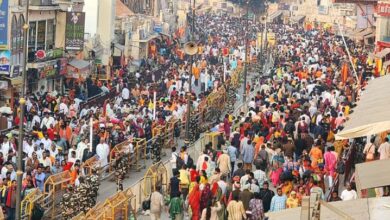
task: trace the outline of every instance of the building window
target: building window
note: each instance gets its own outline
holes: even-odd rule
[[[46,42],[47,48],[45,49],[53,49],[54,47],[54,42],[55,28],[54,21],[53,19],[51,20],[47,20],[47,24],[46,37]]]
[[[36,49],[36,39],[37,35],[36,37],[37,29],[37,22],[33,21],[35,22],[30,22],[29,29],[29,39],[28,43],[29,47],[29,51],[35,51]]]
[[[25,20],[23,15],[21,15],[19,19],[18,36],[18,44],[19,58],[20,62],[18,62],[22,65],[24,62],[24,49],[23,51],[24,43],[23,36],[24,32],[23,25],[24,27]]]
[[[55,32],[55,24],[54,19],[49,19],[51,20],[45,20],[30,22],[29,37],[29,51],[31,52],[39,50],[44,50],[53,49],[55,44],[54,40]]]
[[[37,33],[36,50],[46,49],[45,48],[46,36],[46,20],[42,21],[38,21],[37,28]]]
[[[12,17],[11,28],[11,53],[12,57],[11,60],[12,64],[17,64],[18,62],[17,58],[18,48],[17,42],[18,36],[18,24],[16,16],[15,15]]]

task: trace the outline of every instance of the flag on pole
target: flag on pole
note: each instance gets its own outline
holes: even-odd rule
[[[346,80],[347,82],[348,74],[348,64],[349,63],[345,62],[342,67],[341,72],[341,79],[344,84],[345,84]]]

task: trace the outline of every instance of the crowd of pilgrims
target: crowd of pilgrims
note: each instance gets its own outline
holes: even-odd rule
[[[339,193],[336,189],[328,196],[337,174],[345,173],[345,158],[352,141],[346,140],[335,140],[335,134],[342,129],[360,94],[360,88],[364,87],[370,79],[378,75],[369,64],[368,53],[363,47],[346,38],[346,46],[341,37],[329,29],[318,27],[307,30],[298,25],[269,24],[268,31],[276,34],[277,44],[268,48],[275,61],[269,75],[262,73],[250,73],[261,75],[256,82],[249,82],[246,88],[255,93],[247,104],[248,113],[242,112],[238,115],[226,114],[223,120],[217,121],[211,131],[220,131],[217,143],[207,143],[199,158],[193,158],[187,152],[186,146],[172,149],[171,161],[173,175],[168,189],[169,196],[162,196],[160,186],[150,195],[150,219],[160,219],[164,206],[168,206],[170,219],[182,219],[186,216],[194,220],[208,220],[227,219],[231,220],[252,219],[264,219],[267,212],[274,212],[301,206],[303,197],[315,193],[321,200],[336,201],[357,199],[357,193],[353,182],[347,182],[343,191]],[[201,33],[212,43],[210,53],[219,53],[223,61],[225,54],[240,54],[238,49],[244,45],[239,39],[246,31],[236,32],[243,29],[239,19],[226,16],[206,15],[197,16],[197,24],[207,30]],[[250,43],[262,25],[249,22]],[[388,139],[374,136],[381,146],[389,145]],[[345,47],[350,51],[357,78],[353,74],[352,67]],[[234,67],[236,60],[230,60],[229,65]],[[250,45],[251,53],[256,50]]]
[[[224,136],[217,146],[211,146],[198,160],[199,167],[178,168],[181,179],[184,172],[192,173],[187,183],[181,183],[181,189],[187,184],[190,192],[182,202],[188,199],[193,219],[199,219],[206,206],[206,220],[216,204],[222,205],[218,212],[233,218],[246,215],[238,213],[240,194],[253,190],[252,185],[263,186],[269,184],[282,189],[281,197],[292,196],[296,192],[297,198],[312,191],[315,186],[325,192],[324,185],[331,186],[336,166],[343,154],[343,148],[348,146],[348,141],[334,142],[333,134],[342,127],[357,96],[356,79],[344,72],[348,57],[340,37],[325,30],[305,30],[300,27],[291,28],[280,24],[270,24],[269,31],[275,32],[278,43],[270,52],[274,55],[275,65],[269,77],[263,77],[255,83],[251,82],[245,88],[258,91],[248,104],[249,113],[233,117],[229,114],[221,121],[216,120],[216,129],[224,132]],[[258,32],[262,30],[262,25],[250,21],[248,30],[243,31],[244,21],[238,18],[205,14],[196,17],[196,39],[199,49],[192,67],[180,44],[181,33],[177,33],[171,38],[162,35],[151,44],[149,57],[142,59],[140,69],[130,73],[126,66],[111,73],[113,80],[101,81],[92,75],[85,79],[69,79],[64,83],[69,92],[49,91],[43,86],[28,96],[25,108],[26,115],[23,120],[27,134],[23,142],[23,192],[36,188],[44,191],[44,181],[51,175],[69,170],[71,174],[71,184],[76,188],[85,183],[84,170],[80,168],[87,159],[96,155],[105,169],[109,163],[109,152],[116,144],[135,138],[152,139],[152,129],[158,125],[164,125],[171,119],[184,120],[188,102],[186,93],[189,89],[190,68],[192,73],[192,109],[196,109],[201,101],[210,93],[223,87],[233,71],[244,66],[245,32],[250,40],[250,57],[256,56],[255,41]],[[17,137],[10,133],[2,137],[0,157],[2,181],[2,203],[10,216],[15,212],[14,188],[12,183],[16,178]],[[364,49],[347,40],[359,77],[359,85],[364,86],[367,79],[371,77],[365,66],[367,55]],[[253,216],[258,220],[254,206],[260,209],[259,203],[263,198],[264,211],[277,210],[279,206],[267,206],[262,190],[253,193],[253,205],[245,203],[246,211],[249,206]],[[8,119],[8,127],[18,126],[20,109],[17,101],[11,108],[16,111],[2,114]],[[85,104],[86,98],[101,93],[116,95],[102,103]],[[250,181],[250,188],[246,189],[251,176],[258,176],[261,170],[266,173],[266,181]],[[93,143],[89,143],[89,122],[91,117],[93,122]],[[222,155],[230,161],[228,169],[217,162]],[[182,197],[172,192],[183,190],[171,188],[171,203]],[[117,178],[122,179],[127,170],[120,167]],[[193,142],[203,129],[196,129],[191,136]],[[198,122],[191,118],[191,128],[198,127]],[[153,103],[153,92],[157,92],[157,102]],[[255,165],[263,169],[252,169],[253,162],[259,162]],[[329,184],[324,184],[324,175],[330,180]],[[266,191],[269,198],[273,198],[273,193]],[[187,157],[180,155],[187,164]],[[240,161],[243,167],[236,169]],[[154,107],[156,112],[155,118],[153,112]],[[222,192],[218,198],[217,192]],[[221,183],[225,181],[226,187]]]

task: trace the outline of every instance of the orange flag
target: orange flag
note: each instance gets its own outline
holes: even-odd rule
[[[345,84],[346,81],[348,76],[348,64],[345,62],[342,67],[341,72],[341,79],[344,84]]]

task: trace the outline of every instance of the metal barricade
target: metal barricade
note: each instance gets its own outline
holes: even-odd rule
[[[339,187],[339,184],[340,178],[339,174],[336,174],[336,176],[334,178],[333,186],[331,187],[326,201],[328,201],[329,202],[331,198],[333,192],[338,191]]]
[[[97,155],[94,156],[88,159],[83,163],[82,168],[84,169],[84,173],[87,175],[91,175],[92,174],[92,170],[95,169],[99,171],[101,171],[101,163]],[[100,175],[100,172],[99,173]]]
[[[204,140],[206,144],[211,142],[213,149],[217,149],[216,148],[218,144],[218,140],[219,136],[223,135],[223,133],[221,132],[207,132],[209,133],[205,133]]]
[[[36,203],[40,203],[40,202],[43,197],[43,195],[42,193],[38,188],[34,189],[29,193],[28,193],[22,201],[21,204],[21,219],[26,220],[31,220],[32,216],[32,212],[34,207]]]
[[[59,204],[65,191],[67,186],[70,182],[71,181],[71,177],[69,171],[65,171],[63,172],[49,176],[47,180],[45,181],[44,186],[44,194],[45,198],[43,198],[43,201],[45,208],[51,210],[50,217],[51,219],[55,219],[59,214],[60,209],[59,208]]]
[[[146,167],[146,152],[147,148],[146,139],[142,138],[134,138],[132,143],[134,147],[134,155],[135,156],[131,157],[133,161],[131,161],[132,165],[138,172],[142,169]],[[142,159],[143,161],[143,165],[140,164],[140,160]]]

